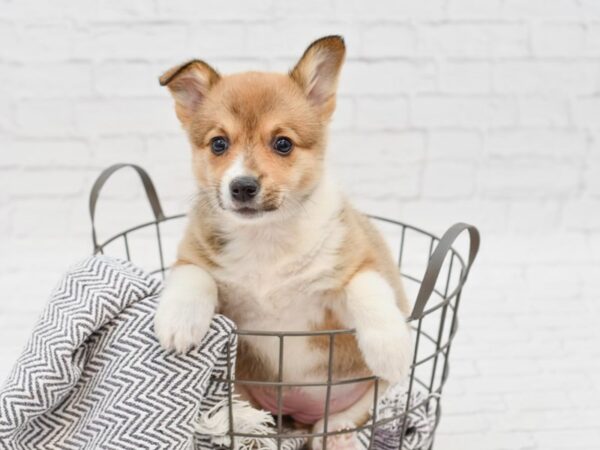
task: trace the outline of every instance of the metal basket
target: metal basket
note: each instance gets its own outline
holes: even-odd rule
[[[229,433],[232,449],[236,438],[250,437],[274,439],[279,450],[284,439],[323,437],[323,447],[327,448],[327,436],[370,429],[369,449],[373,444],[376,430],[392,421],[399,421],[399,449],[402,449],[407,432],[406,419],[411,411],[425,406],[436,415],[428,450],[433,448],[433,435],[441,417],[440,397],[449,372],[449,354],[458,324],[457,314],[462,290],[479,248],[480,237],[477,229],[471,225],[458,223],[449,228],[441,238],[419,228],[386,218],[371,216],[376,223],[383,224],[396,230],[398,262],[405,284],[413,284],[417,292],[412,312],[408,320],[414,332],[414,355],[406,388],[407,401],[404,410],[391,417],[378,419],[376,406],[381,394],[379,390],[379,379],[374,376],[340,380],[334,380],[332,376],[332,364],[336,337],[353,334],[354,330],[350,329],[309,332],[261,331],[241,330],[234,331],[239,337],[250,336],[270,337],[279,340],[279,371],[277,381],[251,380],[239,380],[234,378],[234,369],[230,366],[227,377],[212,380],[216,383],[224,383],[229,393]],[[166,216],[163,212],[154,184],[145,170],[133,164],[116,164],[104,170],[97,179],[90,193],[89,204],[92,227],[93,252],[103,254],[116,246],[122,246],[126,260],[133,261],[129,243],[137,233],[154,229],[159,266],[151,271],[164,277],[169,268],[165,261],[161,228],[168,222],[184,219],[186,214]],[[95,224],[96,205],[101,189],[114,172],[127,166],[135,170],[141,179],[147,197],[153,212],[154,220],[129,228],[102,242],[98,240]],[[268,435],[254,435],[235,431],[235,419],[232,409],[232,386],[248,384],[277,388],[279,412],[276,416],[276,430]],[[287,338],[300,336],[318,336],[329,340],[329,366],[326,379],[318,383],[297,383],[284,381],[282,375],[284,347]],[[373,417],[369,422],[352,429],[329,431],[327,422],[332,386],[366,381],[374,382]],[[326,388],[324,430],[320,433],[290,431],[284,428],[284,418],[281,411],[283,387],[320,386]],[[425,262],[422,276],[416,275],[405,268],[406,248],[411,241],[418,238],[426,242],[425,249],[420,256]],[[464,231],[468,232],[468,249],[464,258],[454,247],[456,239]],[[418,404],[410,404],[411,394],[417,388],[424,394]]]

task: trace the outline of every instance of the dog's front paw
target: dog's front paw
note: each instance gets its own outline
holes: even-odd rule
[[[160,300],[154,319],[154,331],[158,340],[163,347],[168,350],[174,350],[180,353],[188,351],[192,346],[200,344],[210,325],[215,308],[210,308],[200,299],[189,300],[179,299],[171,299],[164,295]]]
[[[193,265],[182,265],[173,268],[165,288],[162,293],[156,313],[154,323],[155,332],[160,343],[165,349],[172,350],[183,353],[191,347],[200,343],[208,330],[217,305],[217,285],[211,276],[201,268]]]
[[[195,299],[169,298],[169,292],[166,292],[161,299],[155,315],[154,326],[156,335],[162,347],[168,350],[174,350],[180,353],[184,353],[193,346],[199,344],[207,332],[211,322],[214,310],[210,308],[200,299]]]
[[[411,362],[413,352],[409,326],[404,322],[395,323],[391,322],[380,327],[364,330],[357,336],[360,347],[367,365],[375,375],[391,383],[401,382],[407,376]]]

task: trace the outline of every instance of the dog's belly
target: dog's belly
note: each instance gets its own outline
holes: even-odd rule
[[[290,415],[296,422],[312,425],[324,417],[327,399],[326,387],[305,387],[301,388],[293,387],[281,389],[281,415]],[[329,414],[334,414],[345,410],[358,401],[367,391],[372,383],[368,382],[332,386],[329,399]],[[247,386],[246,390],[255,402],[263,409],[275,414],[279,412],[279,404],[278,389],[273,387],[253,386]]]

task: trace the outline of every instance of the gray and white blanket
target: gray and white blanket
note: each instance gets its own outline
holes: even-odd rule
[[[233,322],[217,314],[201,345],[185,354],[163,351],[153,333],[153,317],[162,282],[130,263],[102,256],[96,256],[83,261],[68,272],[56,289],[32,333],[30,340],[0,392],[0,448],[11,449],[210,449],[218,446],[216,437],[197,433],[198,420],[223,403],[228,395],[224,383],[210,383],[212,376],[224,378],[229,363],[234,364],[236,341]],[[424,407],[408,415],[410,438],[405,440],[403,450],[426,448],[431,437],[434,417],[430,408]],[[379,418],[395,414],[405,403],[402,389],[391,389],[380,401],[377,409]],[[398,420],[376,431],[374,449],[398,448]],[[365,432],[358,438],[367,448],[370,436]],[[301,440],[294,440],[293,446],[301,445]],[[413,395],[410,403],[420,400]],[[228,358],[227,346],[232,349]]]
[[[227,363],[226,346],[235,337],[233,322],[222,316],[216,316],[201,346],[183,355],[161,350],[153,332],[152,318],[161,284],[159,280],[127,262],[99,256],[90,258],[73,268],[57,287],[36,326],[26,348],[18,360],[6,384],[0,391],[0,448],[15,449],[188,449],[203,444],[194,434],[195,420],[201,412],[224,398],[226,392],[218,386],[208,389],[210,375],[225,371]]]

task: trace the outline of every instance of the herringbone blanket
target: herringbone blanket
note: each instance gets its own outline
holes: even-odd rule
[[[226,345],[234,339],[232,322],[222,316],[216,316],[201,346],[183,355],[161,350],[153,332],[153,317],[161,282],[129,263],[101,256],[90,258],[73,268],[57,287],[36,326],[27,346],[0,392],[0,448],[45,450],[60,449],[186,449],[204,446],[200,438],[194,436],[194,425],[200,413],[224,398],[225,392],[220,384],[208,385],[210,375],[222,374],[227,366]]]

